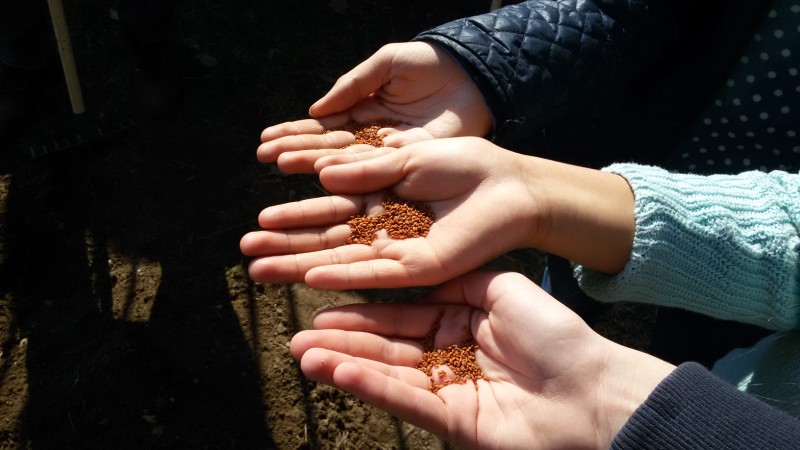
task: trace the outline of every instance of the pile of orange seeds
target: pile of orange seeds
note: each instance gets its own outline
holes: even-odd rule
[[[416,368],[426,374],[430,381],[429,390],[434,393],[446,386],[453,384],[464,384],[468,380],[472,380],[477,390],[477,379],[488,380],[476,360],[475,351],[479,348],[468,329],[467,336],[462,341],[460,345],[454,344],[441,349],[434,349],[433,344],[436,333],[439,328],[442,314],[440,313],[428,334],[420,341],[423,346],[424,353],[417,363]],[[448,366],[453,373],[453,377],[448,378],[443,366]],[[432,372],[439,367],[435,374]]]
[[[332,131],[347,131],[351,133],[355,136],[355,143],[350,145],[361,144],[368,144],[377,147],[383,147],[383,141],[382,137],[378,135],[378,131],[382,128],[393,127],[400,123],[392,120],[378,120],[365,123],[351,122],[338,129],[324,131],[323,134],[326,134]]]
[[[434,221],[434,215],[429,206],[423,203],[401,199],[393,195],[389,195],[382,203],[384,212],[377,216],[356,215],[351,218],[347,223],[352,233],[345,244],[360,244],[371,245],[380,229],[385,229],[391,239],[403,239],[421,237],[426,237]]]

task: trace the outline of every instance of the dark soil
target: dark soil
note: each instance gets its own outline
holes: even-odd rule
[[[375,2],[366,0],[261,1],[221,0],[176,1],[170,52],[180,70],[186,97],[179,112],[156,120],[141,115],[137,105],[138,72],[114,14],[114,3],[78,0],[65,3],[88,112],[74,117],[56,59],[33,116],[21,127],[14,145],[3,147],[0,158],[0,448],[91,448],[114,449],[173,448],[211,449],[318,448],[445,448],[440,440],[338,391],[305,380],[288,353],[288,342],[317,309],[350,302],[414,300],[420,290],[345,292],[314,291],[302,285],[255,285],[246,277],[246,261],[238,251],[239,237],[256,227],[255,216],[265,206],[325,194],[313,176],[286,176],[254,159],[260,131],[269,124],[306,117],[307,107],[324,93],[340,75],[386,43],[409,40],[419,31],[455,18],[488,11],[489,0]],[[498,259],[496,266],[538,277],[542,262],[535,252],[518,252]],[[62,146],[73,133],[90,128],[88,143],[33,159],[27,156],[44,144]]]

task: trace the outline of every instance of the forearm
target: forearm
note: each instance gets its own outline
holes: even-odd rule
[[[629,1],[568,1],[536,0],[510,5],[493,12],[450,22],[420,34],[415,39],[436,43],[448,51],[464,68],[482,92],[495,117],[496,133],[505,134],[504,128],[521,128],[522,134],[528,134],[559,119],[587,112],[585,107],[601,103],[600,99],[612,97],[624,88],[629,80],[646,71],[649,66],[686,31],[686,21],[696,20],[698,7],[693,2]]]
[[[609,170],[622,173],[633,187],[636,199],[636,234],[629,260],[620,274],[612,277],[580,266],[576,274],[583,289],[594,298],[605,301],[628,300],[682,308],[719,318],[746,322],[777,330],[794,330],[800,323],[797,304],[800,295],[800,278],[797,271],[800,258],[796,249],[800,242],[800,208],[797,201],[800,190],[800,176],[783,172],[764,173],[750,172],[732,176],[702,176],[670,173],[658,168],[626,164],[610,166]]]
[[[616,436],[610,447],[616,449],[652,448],[796,448],[800,438],[800,422],[787,414],[762,402],[747,394],[737,391],[735,387],[716,377],[697,364],[689,363],[682,365],[660,383],[645,402],[635,412]]]
[[[527,183],[532,197],[542,200],[536,204],[536,231],[531,237],[528,246],[552,253],[584,265],[600,272],[612,274],[619,272],[629,259],[635,226],[633,194],[626,180],[619,175],[538,158],[523,156],[527,166]]]

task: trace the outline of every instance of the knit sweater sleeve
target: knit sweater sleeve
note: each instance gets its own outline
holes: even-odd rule
[[[738,391],[731,385],[718,378],[696,363],[684,363],[659,384],[644,403],[638,408],[615,437],[611,445],[611,449],[737,448],[770,449],[796,449],[800,439],[800,421],[777,409],[759,401],[752,396]]]
[[[625,267],[617,275],[607,275],[579,266],[575,266],[575,275],[582,289],[591,296],[602,301],[626,300],[681,308],[718,318],[751,323],[775,330],[792,330],[800,326],[800,175],[777,171],[769,173],[747,172],[737,175],[719,175],[705,176],[671,173],[659,168],[632,164],[616,164],[603,169],[627,178],[634,192],[636,224],[632,253]]]

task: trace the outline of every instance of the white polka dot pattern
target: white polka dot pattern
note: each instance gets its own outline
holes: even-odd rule
[[[776,0],[739,60],[736,66],[687,138],[679,147],[672,165],[674,169],[699,173],[739,172],[745,170],[775,170],[800,171],[800,141],[796,133],[800,130],[800,78],[798,74],[800,47],[800,0]]]

